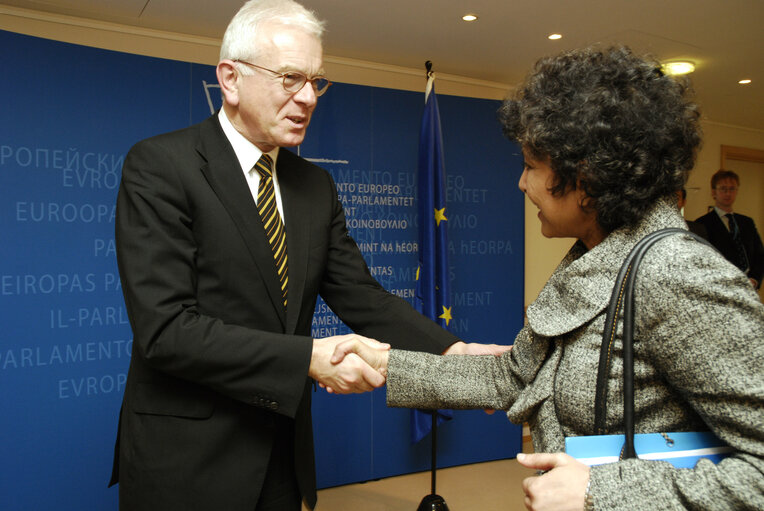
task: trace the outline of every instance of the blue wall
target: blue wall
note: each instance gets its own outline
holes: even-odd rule
[[[133,142],[203,120],[221,104],[213,67],[138,56],[66,44],[0,31],[3,106],[0,130],[0,469],[0,507],[4,510],[55,509],[59,510],[116,509],[116,489],[107,489],[117,418],[129,360],[132,336],[123,304],[114,251],[114,205],[124,156]],[[515,184],[522,164],[517,148],[503,139],[496,117],[498,102],[439,95],[448,180],[454,332],[465,339],[509,344],[522,324],[523,274],[523,199]],[[300,155],[318,161],[335,176],[351,230],[377,279],[387,288],[411,301],[416,263],[417,220],[415,167],[423,94],[336,83],[320,101]],[[429,438],[412,446],[409,441],[409,411],[384,407],[384,389],[366,395],[339,396],[316,392],[314,402],[319,487],[327,487],[429,468]],[[521,432],[500,413],[489,416],[480,411],[459,412],[439,430],[439,466],[446,466],[511,457],[520,450]],[[348,331],[320,301],[314,321],[314,336],[334,335]],[[368,203],[377,197],[396,196],[399,206],[381,206]]]

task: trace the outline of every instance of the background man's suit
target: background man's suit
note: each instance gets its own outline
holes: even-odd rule
[[[276,165],[284,211],[289,262],[289,307],[284,311],[272,254],[258,212],[237,159],[215,115],[199,125],[139,142],[126,157],[118,200],[116,230],[119,269],[127,308],[134,334],[133,354],[122,408],[112,481],[120,484],[121,510],[252,510],[260,492],[275,431],[294,423],[295,466],[300,490],[311,508],[315,503],[315,481],[310,410],[312,381],[307,376],[312,351],[311,322],[318,293],[353,331],[409,349],[440,353],[458,339],[416,313],[405,301],[386,293],[370,274],[354,241],[349,237],[333,180],[326,171],[281,148]]]
[[[764,246],[752,218],[733,212],[734,218],[738,225],[742,242],[748,259],[749,267],[748,276],[761,284],[764,271]],[[714,209],[699,218],[695,221],[701,224],[706,228],[708,240],[729,260],[734,264],[737,259],[736,250],[731,233]]]

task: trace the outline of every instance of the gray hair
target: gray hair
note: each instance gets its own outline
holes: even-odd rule
[[[321,40],[324,30],[324,22],[317,19],[314,13],[293,0],[248,0],[234,16],[229,24],[223,37],[220,53],[220,60],[227,59],[257,60],[260,55],[255,42],[260,27],[265,24],[273,23],[296,27]]]

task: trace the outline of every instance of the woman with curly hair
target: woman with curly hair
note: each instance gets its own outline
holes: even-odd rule
[[[399,350],[377,351],[352,343],[342,346],[342,353],[357,352],[387,375],[387,401],[390,406],[426,408],[491,408],[505,410],[511,422],[530,424],[535,454],[517,456],[521,464],[545,472],[522,481],[528,510],[687,509],[764,509],[764,310],[744,275],[710,247],[682,233],[660,239],[642,260],[635,286],[634,364],[636,433],[711,430],[735,451],[716,465],[704,458],[693,469],[679,469],[664,461],[633,459],[589,467],[563,453],[565,437],[594,435],[594,406],[598,364],[607,307],[618,270],[629,252],[644,235],[665,228],[687,228],[677,208],[676,191],[683,187],[701,141],[698,110],[687,82],[663,75],[656,61],[635,56],[627,47],[602,50],[590,48],[540,60],[517,94],[506,100],[499,113],[507,136],[521,145],[526,163],[518,186],[538,208],[542,234],[547,237],[571,237],[577,240],[527,311],[527,325],[518,333],[512,350],[499,357],[440,356]],[[606,427],[610,433],[622,433],[623,395],[620,335],[612,351],[612,370],[608,379]]]

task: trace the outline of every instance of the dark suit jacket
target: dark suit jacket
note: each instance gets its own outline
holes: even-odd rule
[[[289,262],[289,307],[285,314],[271,251],[241,167],[215,116],[197,125],[143,141],[132,148],[126,158],[117,203],[116,236],[118,264],[127,309],[134,335],[133,350],[121,413],[112,484],[119,481],[121,510],[253,510],[262,485],[275,429],[293,425],[297,478],[303,497],[312,508],[316,499],[308,370],[312,350],[311,323],[318,293],[352,330],[409,349],[440,352],[458,339],[416,313],[404,300],[386,293],[370,274],[354,241],[349,236],[334,182],[326,171],[282,149],[277,164],[286,227]]]
[[[764,267],[764,246],[752,218],[737,213],[733,213],[735,220],[739,226],[741,237],[749,263],[749,270],[747,275],[761,284]],[[731,233],[716,212],[713,210],[695,220],[705,227],[708,234],[708,240],[730,261],[735,261],[735,250]]]
[[[707,240],[708,238],[708,234],[706,229],[704,225],[697,222],[698,221],[693,221],[685,220],[688,230],[698,235]]]

